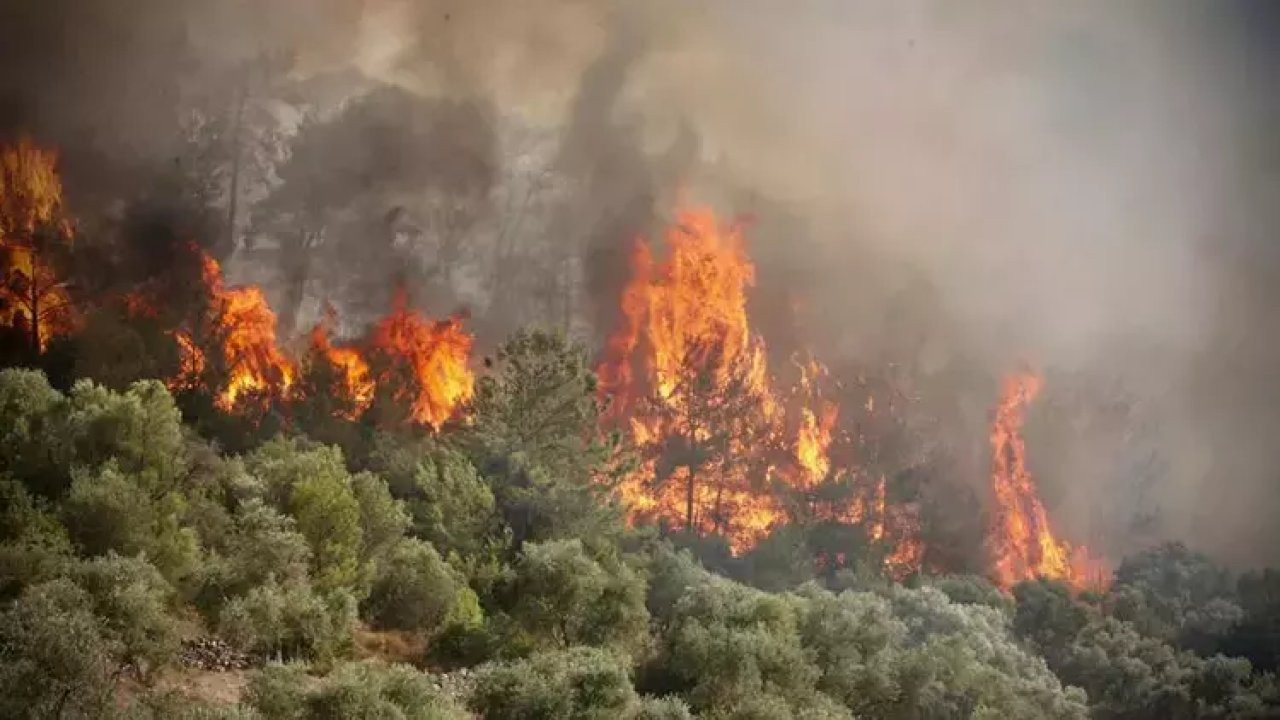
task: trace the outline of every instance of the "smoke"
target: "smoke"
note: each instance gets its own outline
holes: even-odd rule
[[[831,365],[893,363],[917,377],[917,392],[959,454],[950,470],[957,484],[980,487],[985,471],[985,427],[999,377],[1027,361],[1048,374],[1043,408],[1031,416],[1030,462],[1065,533],[1119,553],[1165,537],[1181,538],[1240,564],[1275,561],[1280,391],[1272,380],[1280,352],[1267,327],[1280,261],[1267,236],[1275,206],[1273,127],[1274,16],[1231,3],[851,2],[844,0],[652,0],[642,3],[571,0],[173,1],[6,1],[0,51],[0,130],[29,132],[63,148],[73,191],[94,198],[120,192],[119,177],[161,172],[185,152],[182,118],[192,108],[225,113],[239,69],[269,56],[284,70],[272,116],[289,137],[302,115],[327,123],[387,87],[454,109],[473,121],[432,125],[413,113],[375,113],[379,134],[412,139],[425,127],[435,147],[483,144],[481,183],[494,197],[460,243],[473,267],[450,276],[458,297],[507,328],[536,305],[548,319],[598,335],[608,332],[632,237],[654,232],[682,196],[758,216],[750,237],[761,275],[755,316],[769,338],[812,347]],[[376,182],[360,185],[363,218],[401,209],[431,236],[431,221],[415,215],[414,192],[454,198],[427,177],[384,194]],[[357,126],[339,137],[334,157],[378,158],[346,148],[370,137]],[[344,228],[348,264],[370,225]],[[343,188],[341,161],[323,166],[327,187]],[[514,277],[535,266],[551,268],[547,284]],[[486,287],[486,272],[504,275],[496,288]],[[260,196],[280,179],[265,173]]]

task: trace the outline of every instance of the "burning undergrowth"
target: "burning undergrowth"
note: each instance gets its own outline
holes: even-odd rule
[[[208,298],[202,311],[184,327],[171,331],[178,350],[178,372],[168,381],[172,390],[207,389],[214,394],[216,406],[225,412],[263,413],[269,408],[286,406],[308,394],[323,395],[334,415],[351,421],[359,419],[372,407],[381,387],[392,401],[405,407],[404,420],[416,425],[439,429],[471,396],[474,380],[469,364],[472,341],[458,317],[434,322],[409,306],[405,291],[397,290],[391,310],[373,326],[364,341],[347,344],[336,342],[331,335],[337,314],[331,308],[293,353],[276,336],[276,318],[261,288],[254,286],[226,286],[219,263],[203,251],[194,250],[201,258],[203,287]]]

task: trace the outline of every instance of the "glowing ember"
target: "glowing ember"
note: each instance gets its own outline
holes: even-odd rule
[[[392,396],[410,407],[410,418],[416,423],[438,429],[460,406],[473,396],[474,377],[467,362],[474,339],[463,330],[460,318],[452,318],[434,323],[408,307],[407,298],[403,290],[398,290],[394,299],[392,311],[380,321],[373,331],[372,342],[375,351],[390,361],[377,379],[378,384],[393,387]],[[404,385],[396,372],[405,372],[410,382]]]
[[[60,247],[70,246],[71,226],[63,217],[62,185],[56,169],[57,157],[55,152],[37,147],[26,139],[0,150],[0,323],[23,332],[32,348],[43,351],[51,338],[71,331],[74,327],[74,311],[64,282],[52,268],[50,259]]]
[[[1038,394],[1042,385],[1041,377],[1031,374],[1017,374],[1006,379],[991,429],[993,495],[996,509],[990,537],[994,576],[998,585],[1006,589],[1023,580],[1040,577],[1063,580],[1077,589],[1105,584],[1109,574],[1103,562],[1089,558],[1086,547],[1075,548],[1054,536],[1046,511],[1038,496],[1033,480],[1026,466],[1026,449],[1022,434],[1025,408]]]
[[[314,356],[324,359],[333,370],[332,386],[328,389],[332,395],[344,401],[349,407],[338,411],[341,416],[351,419],[359,417],[373,402],[376,387],[368,364],[357,348],[334,346],[330,339],[331,328],[336,318],[331,307],[322,321],[313,328],[310,337],[311,348]]]

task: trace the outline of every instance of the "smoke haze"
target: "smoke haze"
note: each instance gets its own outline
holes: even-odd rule
[[[771,343],[812,347],[829,365],[891,363],[910,369],[923,403],[944,422],[958,483],[976,487],[983,481],[986,425],[999,377],[1027,362],[1047,373],[1046,395],[1029,428],[1031,465],[1064,532],[1118,555],[1159,539],[1178,538],[1240,565],[1279,561],[1280,352],[1269,312],[1279,307],[1280,254],[1273,239],[1280,161],[1274,139],[1277,14],[1247,3],[851,2],[844,0],[651,0],[643,3],[567,0],[172,1],[4,0],[0,7],[0,130],[60,146],[73,203],[133,193],[185,156],[184,118],[195,109],[230,107],[246,64],[267,63],[252,96],[286,139],[306,122],[349,122],[320,146],[303,194],[333,198],[323,224],[348,262],[289,270],[340,284],[352,258],[375,258],[373,277],[405,263],[402,254],[366,252],[372,220],[400,211],[426,239],[409,245],[424,268],[449,251],[458,259],[445,278],[424,274],[432,305],[468,306],[494,334],[527,321],[560,322],[596,341],[610,331],[632,239],[656,231],[682,197],[755,217],[749,241],[761,275],[752,316]],[[268,207],[288,161],[268,158],[258,186],[246,188],[246,205]],[[244,276],[284,288],[288,273],[244,262]],[[559,292],[526,281],[528,263],[544,263]],[[240,220],[244,236],[258,231],[251,206]],[[396,219],[388,237],[411,232]],[[464,155],[427,149],[465,147]]]

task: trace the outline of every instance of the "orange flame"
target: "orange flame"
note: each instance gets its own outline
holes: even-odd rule
[[[1076,589],[1104,585],[1109,572],[1102,561],[1090,558],[1087,547],[1074,548],[1054,535],[1045,509],[1038,496],[1033,479],[1026,467],[1026,450],[1022,432],[1025,409],[1038,396],[1043,380],[1037,375],[1026,373],[1007,377],[995,414],[990,435],[992,450],[992,486],[996,510],[990,537],[995,582],[1006,590],[1021,581],[1039,577],[1063,580]]]
[[[334,311],[329,307],[323,320],[311,330],[310,342],[313,353],[327,362],[334,371],[333,387],[328,389],[335,395],[348,402],[349,407],[339,411],[339,415],[348,419],[357,419],[373,402],[376,386],[368,364],[357,348],[334,346],[330,339],[331,329],[335,319]]]
[[[391,312],[378,323],[373,332],[373,346],[391,362],[378,379],[379,385],[394,386],[393,397],[409,404],[411,419],[416,423],[438,429],[459,407],[474,395],[474,377],[468,364],[473,338],[463,330],[460,318],[453,318],[433,323],[407,305],[407,297],[403,289],[397,289]],[[407,370],[412,384],[400,386],[394,372],[402,368]]]
[[[57,152],[38,147],[25,138],[16,144],[0,149],[0,322],[11,328],[20,329],[27,335],[31,346],[40,351],[47,349],[49,340],[74,330],[75,315],[66,284],[53,268],[48,257],[57,245],[70,245],[72,225],[63,217],[63,189],[57,170]]]
[[[179,367],[177,375],[166,384],[171,391],[194,388],[199,385],[205,372],[206,362],[205,355],[188,333],[182,330],[173,331],[172,336],[177,344]]]
[[[827,375],[827,369],[817,361],[812,359],[806,364],[794,361],[801,374],[797,392],[802,395],[802,402],[809,401],[800,408],[800,425],[795,442],[794,455],[800,474],[796,481],[803,486],[810,488],[826,479],[831,469],[830,449],[834,438],[834,430],[839,417],[839,409],[837,405],[817,397],[817,377]],[[811,403],[818,406],[817,412],[811,408]]]
[[[799,379],[789,393],[779,393],[767,364],[764,340],[750,330],[746,294],[755,281],[755,269],[748,257],[740,226],[722,226],[708,208],[682,209],[664,235],[666,258],[657,261],[648,242],[638,239],[631,258],[632,276],[621,297],[622,322],[607,344],[605,362],[600,366],[601,394],[609,402],[607,419],[626,432],[642,457],[640,467],[620,482],[619,493],[633,521],[657,521],[698,534],[719,533],[735,553],[750,549],[773,528],[790,520],[787,495],[807,497],[809,516],[854,524],[875,521],[868,530],[879,542],[898,543],[898,526],[886,533],[883,487],[873,514],[867,512],[867,497],[862,492],[843,504],[825,502],[812,492],[835,476],[849,477],[850,469],[834,467],[831,456],[840,408],[822,397],[818,387],[828,372],[817,360],[795,361]],[[895,561],[906,565],[920,554],[910,549]]]
[[[665,236],[669,257],[657,264],[647,242],[637,241],[632,258],[633,277],[622,295],[623,324],[608,343],[608,360],[600,369],[602,392],[611,399],[610,417],[626,429],[644,457],[643,466],[621,483],[620,492],[635,519],[660,519],[700,534],[716,532],[724,535],[736,552],[751,546],[782,518],[782,507],[756,486],[771,469],[767,449],[780,439],[783,417],[769,384],[763,341],[750,332],[746,309],[746,289],[754,283],[754,268],[746,255],[742,234],[738,227],[722,227],[709,209],[683,210]],[[817,438],[803,450],[810,463],[819,464]]]
[[[473,340],[456,317],[433,324],[407,306],[403,291],[398,291],[392,310],[372,330],[371,349],[387,361],[384,371],[375,376],[366,353],[359,348],[334,345],[330,336],[335,317],[331,308],[309,334],[311,353],[334,369],[331,386],[320,390],[343,400],[334,413],[354,421],[372,405],[378,386],[393,388],[392,398],[409,406],[411,421],[437,428],[473,395],[474,378],[467,363]],[[200,252],[203,281],[209,297],[207,317],[227,379],[214,402],[223,411],[239,410],[250,397],[260,402],[294,399],[303,389],[297,382],[299,365],[278,346],[275,329],[276,319],[261,289],[255,286],[226,287],[219,264],[206,253]],[[189,389],[202,383],[207,365],[205,352],[189,331],[179,330],[173,333],[179,352],[179,373],[168,383],[171,389]],[[126,308],[142,302],[139,298],[126,297]],[[395,373],[407,368],[409,383]]]
[[[247,397],[262,396],[280,398],[285,396],[297,376],[295,365],[278,347],[276,335],[276,317],[260,287],[254,286],[226,287],[219,264],[209,254],[202,254],[202,277],[211,298],[211,314],[221,341],[221,354],[228,377],[225,388],[217,395],[216,404],[225,411],[231,411]]]

